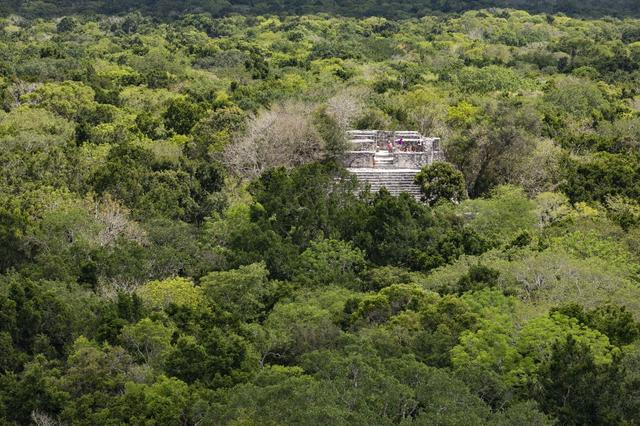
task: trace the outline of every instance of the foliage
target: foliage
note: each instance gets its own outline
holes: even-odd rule
[[[0,1],[0,424],[202,424],[449,424],[640,424],[640,185],[640,26],[633,1],[363,1],[359,2],[261,1],[40,1]],[[349,128],[417,131],[441,139],[446,162],[431,164],[417,175],[425,199],[365,190],[341,164]]]
[[[576,424],[584,422],[593,423],[608,423],[622,420],[616,412],[614,407],[616,398],[623,398],[617,383],[617,369],[616,365],[599,367],[595,363],[592,354],[588,346],[579,343],[570,336],[564,341],[559,341],[554,344],[551,358],[541,370],[541,394],[539,398],[543,407],[555,407],[550,410],[562,421]]]
[[[365,269],[365,257],[361,250],[351,247],[348,243],[332,240],[325,240],[312,243],[300,256],[298,271],[295,275],[295,279],[299,280],[303,283],[309,283],[325,285],[338,285],[353,288],[358,288],[359,274]]]
[[[263,312],[270,290],[270,286],[267,280],[268,272],[263,263],[243,266],[236,270],[219,272],[213,272],[202,278],[201,283],[202,290],[210,302],[240,321],[250,321],[255,319]]]
[[[145,304],[154,309],[161,309],[166,308],[170,305],[185,306],[196,309],[204,304],[204,295],[200,287],[196,287],[189,280],[182,278],[174,278],[161,281],[151,281],[138,288],[136,292]]]
[[[420,185],[424,200],[429,204],[433,205],[441,201],[451,202],[456,204],[463,200],[467,197],[465,184],[464,175],[448,163],[436,163],[424,167],[416,176],[416,182]]]
[[[471,214],[473,227],[491,240],[504,241],[515,237],[517,233],[528,230],[532,230],[535,223],[534,205],[519,187],[497,187],[490,198],[470,200],[462,207]]]

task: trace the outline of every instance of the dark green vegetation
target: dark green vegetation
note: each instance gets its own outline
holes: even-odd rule
[[[448,16],[393,21],[382,18],[187,16],[162,24],[140,15],[30,19],[11,16],[0,20],[0,416],[2,424],[268,424],[402,424],[455,425],[640,424],[640,166],[640,20],[586,20],[508,10],[487,10]],[[426,203],[382,193],[354,195],[354,183],[335,162],[345,147],[345,128],[415,129],[442,138],[447,157],[462,174],[447,165],[434,165],[420,174]],[[28,2],[24,6],[48,7],[46,2]]]
[[[391,18],[403,18],[438,13],[462,12],[471,9],[494,7],[522,9],[538,13],[563,13],[584,16],[638,16],[640,12],[635,0],[498,0],[393,0],[382,2],[378,0],[342,0],[326,1],[304,0],[142,0],[44,0],[38,1],[16,0],[4,0],[0,7],[0,13],[17,13],[27,16],[58,16],[71,13],[96,13],[111,14],[140,10],[163,18],[174,17],[183,13],[208,13],[218,17],[233,13],[255,16],[265,14],[288,15],[299,15],[317,13],[339,14],[345,16],[383,16]]]

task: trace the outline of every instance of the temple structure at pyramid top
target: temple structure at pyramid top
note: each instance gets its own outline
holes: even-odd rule
[[[419,170],[425,165],[438,161],[444,161],[444,156],[440,144],[440,139],[426,137],[415,131],[352,130],[348,132],[349,147],[344,159],[344,163],[347,168],[388,169],[404,169]]]
[[[371,191],[376,192],[384,188],[394,196],[404,192],[419,200],[421,196],[420,188],[415,181],[415,176],[423,166],[439,161],[445,161],[444,155],[441,149],[439,138],[428,138],[415,131],[352,130],[348,132],[349,148],[344,157],[344,164],[351,173],[356,176],[362,188],[368,187]]]

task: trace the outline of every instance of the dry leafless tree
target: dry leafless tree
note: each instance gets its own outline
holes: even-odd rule
[[[313,109],[311,105],[297,102],[289,102],[275,106],[270,110],[261,112],[249,123],[246,133],[227,147],[224,153],[224,159],[231,172],[237,176],[250,179],[258,176],[268,169],[279,166],[292,167],[320,159],[324,153],[324,144],[322,138],[314,127],[312,121],[312,115]]]

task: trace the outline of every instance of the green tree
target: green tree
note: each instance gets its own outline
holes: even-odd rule
[[[248,419],[255,422],[262,423],[298,424],[347,423],[354,420],[354,416],[347,407],[340,403],[340,398],[335,389],[320,381],[303,373],[302,369],[298,367],[285,367],[276,366],[263,369],[253,383],[249,383],[238,385],[223,393],[225,403],[214,412],[214,419],[216,423],[226,423]]]
[[[160,366],[170,347],[172,337],[174,330],[170,327],[166,326],[159,322],[154,321],[148,318],[144,318],[136,324],[128,325],[123,328],[119,338],[125,348],[134,356],[137,361],[147,363],[153,366]]]
[[[265,360],[281,363],[294,360],[308,352],[333,346],[340,336],[340,330],[333,322],[332,314],[328,311],[314,306],[301,306],[295,303],[282,303],[276,305],[264,324],[265,330],[270,338],[267,345],[262,348],[263,364]]]
[[[70,81],[66,81],[61,83],[48,83],[39,88],[35,91],[24,96],[24,101],[37,105],[68,119],[76,118],[80,112],[94,104],[95,93],[93,90],[82,83]]]
[[[193,157],[201,158],[207,160],[210,154],[220,153],[226,146],[232,142],[232,138],[245,128],[246,116],[245,112],[236,106],[227,106],[229,107],[220,108],[210,112],[196,123],[192,130],[194,138],[193,143],[188,146],[188,153]]]
[[[243,322],[256,320],[263,314],[271,289],[268,279],[268,272],[264,263],[243,266],[235,270],[210,273],[201,279],[201,288],[212,305],[216,306],[229,315],[235,320]]]
[[[187,279],[176,277],[176,278],[159,281],[152,281],[137,289],[136,292],[145,304],[154,309],[162,309],[167,307],[171,304],[182,306],[186,306],[196,309],[205,305],[205,297],[200,287],[195,287],[191,281]]]
[[[22,245],[28,222],[28,218],[25,212],[21,208],[19,204],[15,198],[0,197],[0,229],[0,272],[6,271],[8,268],[15,267],[26,258]]]
[[[189,100],[184,98],[178,98],[171,101],[166,111],[163,116],[164,122],[166,127],[179,134],[185,135],[189,134],[194,125],[197,123],[204,113],[199,105],[193,103]]]
[[[157,424],[179,424],[193,420],[190,416],[191,407],[198,398],[191,391],[187,384],[175,378],[168,378],[161,375],[154,383],[148,384],[129,382],[125,385],[124,393],[113,401],[108,408],[99,411],[90,419],[96,423],[105,423],[111,421],[125,422],[136,425]]]
[[[364,253],[350,244],[339,240],[321,240],[312,242],[310,246],[300,256],[294,279],[307,286],[343,286],[349,288],[356,289],[360,287],[360,273],[365,269],[365,262]]]
[[[62,33],[69,32],[73,31],[76,27],[77,23],[74,18],[70,17],[64,17],[58,23],[56,28],[58,32]]]
[[[193,336],[181,336],[176,343],[175,347],[168,353],[164,364],[167,373],[180,379],[188,383],[192,383],[200,379],[206,379],[205,373],[207,372],[206,368],[207,356],[206,349],[201,345],[197,341]]]
[[[29,423],[32,412],[37,411],[56,416],[66,404],[70,396],[59,387],[58,381],[62,372],[56,364],[49,361],[43,356],[39,355],[30,362],[24,365],[24,369],[17,378],[14,378],[10,384],[12,391],[5,403],[9,420],[25,424]]]
[[[452,164],[439,162],[431,165],[424,166],[422,170],[416,176],[416,182],[420,187],[423,196],[423,200],[430,205],[434,205],[441,201],[450,202],[456,204],[467,198],[465,180],[463,174],[459,171],[455,169]]]
[[[546,412],[555,416],[564,424],[609,424],[621,421],[619,415],[609,403],[619,398],[625,398],[621,394],[617,383],[610,380],[615,380],[616,364],[597,367],[588,345],[578,343],[574,338],[568,336],[565,341],[558,341],[553,345],[551,357],[540,369],[540,393],[538,397],[541,406]]]
[[[596,201],[605,202],[610,196],[623,196],[633,198],[640,196],[640,164],[636,158],[621,154],[612,154],[603,152],[567,160],[565,164],[565,180],[562,185],[562,189],[572,202],[586,201],[584,202]]]
[[[324,142],[326,153],[325,157],[329,160],[339,160],[347,149],[348,146],[345,131],[331,115],[327,113],[327,109],[323,108],[314,113],[314,124]]]
[[[461,207],[472,217],[470,225],[482,235],[493,241],[509,241],[524,230],[533,231],[536,222],[535,205],[526,195],[522,189],[514,186],[501,186],[493,190],[490,198],[470,200]]]
[[[483,68],[467,67],[462,69],[457,76],[457,81],[465,91],[485,93],[496,91],[515,91],[526,86],[523,80],[515,70],[495,65],[490,65]]]
[[[496,270],[486,266],[478,264],[479,265],[471,265],[467,274],[460,278],[457,284],[459,293],[463,293],[467,291],[476,291],[489,287],[494,287],[497,285],[500,272]]]
[[[640,324],[634,320],[633,315],[624,306],[620,306],[613,304],[606,304],[600,306],[586,314],[586,324],[595,329],[608,336],[612,344],[619,346],[631,344],[640,337]]]

